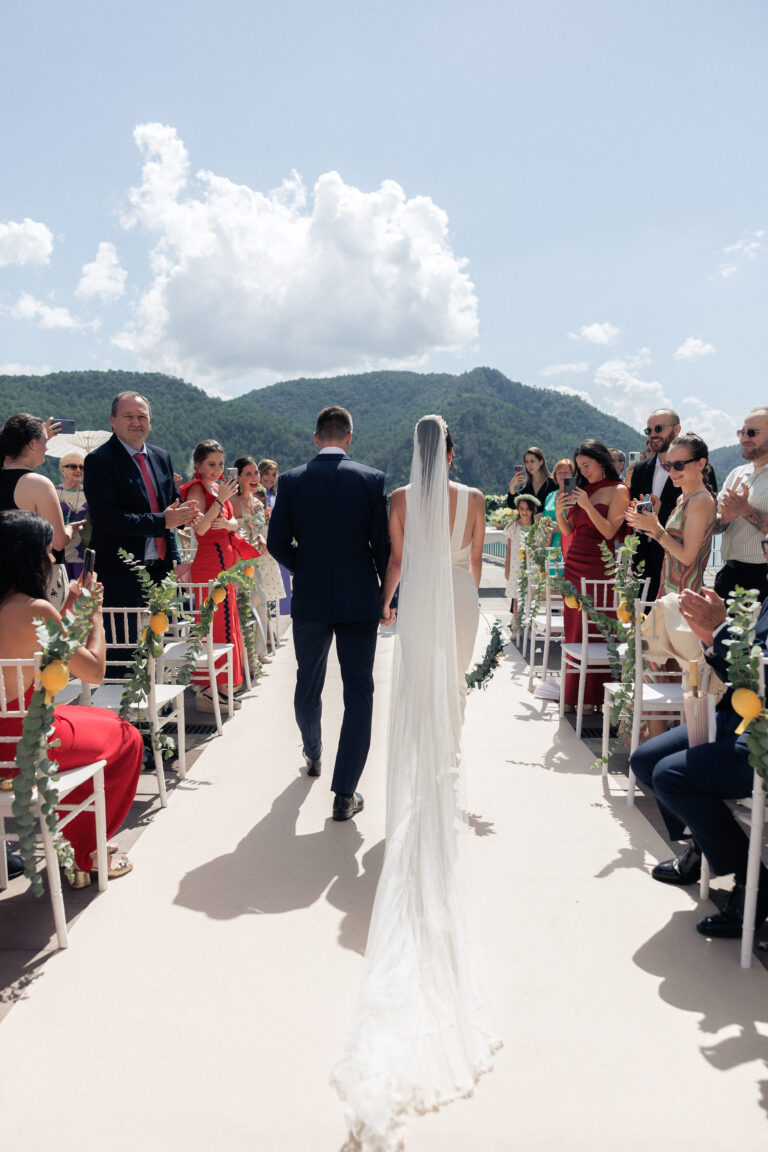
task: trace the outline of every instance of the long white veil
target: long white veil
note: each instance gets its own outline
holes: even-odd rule
[[[473,971],[464,918],[459,838],[467,820],[459,766],[460,708],[449,531],[446,426],[440,416],[425,416],[416,427],[406,517],[391,698],[387,766],[386,852],[373,909],[366,952],[366,970],[346,1052],[331,1078],[344,1102],[351,1147],[368,1152],[393,1152],[402,1147],[402,1114],[424,1111],[470,1093],[479,1074],[490,1066],[491,1054],[498,1045],[489,1030],[486,1000]]]

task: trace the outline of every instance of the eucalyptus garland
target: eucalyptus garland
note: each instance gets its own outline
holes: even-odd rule
[[[521,551],[521,566],[518,581],[518,630],[528,628],[539,612],[545,589],[545,573],[548,565],[551,575],[556,575],[561,571],[562,554],[559,548],[550,546],[551,536],[546,524],[552,523],[542,518],[534,523],[526,533]],[[529,578],[535,569],[539,578],[534,585],[529,609],[526,613]]]
[[[473,670],[465,674],[468,691],[480,687],[486,687],[490,680],[501,658],[504,646],[500,624],[497,618],[491,628],[491,635],[483,658],[474,666]]]
[[[61,741],[50,739],[53,729],[55,692],[46,686],[68,678],[67,668],[73,652],[84,644],[91,630],[91,617],[94,606],[94,594],[83,588],[82,593],[66,613],[61,624],[53,619],[35,621],[40,657],[39,685],[32,692],[17,747],[16,762],[18,773],[13,779],[13,811],[25,875],[30,882],[32,890],[37,897],[43,894],[42,878],[37,871],[35,853],[35,833],[36,819],[32,803],[35,788],[41,800],[41,812],[53,837],[59,858],[69,875],[75,867],[71,845],[60,835],[56,810],[57,793],[52,785],[59,770],[58,762],[48,758],[48,749],[57,747]]]
[[[760,695],[760,667],[763,657],[763,649],[755,641],[756,611],[758,604],[753,591],[737,587],[728,602],[729,638],[726,642],[729,671],[729,682],[735,693],[741,689],[756,696],[754,717],[748,720],[746,728],[746,739],[749,763],[762,779],[764,788],[768,773],[768,713],[765,707],[764,691]]]

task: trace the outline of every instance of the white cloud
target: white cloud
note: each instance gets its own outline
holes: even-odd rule
[[[745,261],[755,261],[760,250],[766,231],[762,229],[747,233],[737,242],[722,249],[722,255],[728,258],[721,261],[718,267],[719,275],[724,278],[729,278],[734,275]]]
[[[22,292],[16,304],[3,309],[16,319],[36,322],[41,329],[79,329],[83,327],[82,323],[73,317],[65,307],[58,307],[47,305],[39,301],[27,292]]]
[[[124,294],[127,272],[121,268],[115,246],[107,241],[99,244],[95,261],[83,265],[81,279],[74,294],[82,298],[98,297],[107,302],[116,300]]]
[[[605,398],[598,406],[635,428],[644,428],[649,413],[655,409],[671,405],[659,382],[642,380],[637,374],[641,369],[651,363],[650,349],[642,348],[638,353],[607,361],[598,367],[594,382],[607,391]]]
[[[728,413],[708,405],[696,397],[688,395],[677,409],[680,414],[682,431],[695,432],[704,439],[710,450],[723,446],[735,444],[736,439],[735,431],[742,423]]]
[[[142,226],[159,236],[151,256],[152,282],[137,303],[132,321],[114,340],[143,365],[188,376],[200,383],[212,384],[269,371],[282,375],[422,363],[432,352],[461,350],[477,340],[477,299],[465,265],[451,250],[446,214],[425,195],[408,199],[398,184],[388,179],[373,193],[346,185],[336,171],[320,175],[310,196],[296,172],[279,189],[265,194],[203,170],[191,179],[188,153],[172,127],[145,123],[133,135],[145,158],[140,186],[130,191],[130,207],[122,220],[126,227]]]
[[[13,375],[34,376],[45,375],[51,372],[52,368],[48,365],[35,365],[20,363],[6,363],[0,365],[0,375]]]
[[[585,361],[570,363],[562,363],[550,365],[545,367],[540,370],[539,375],[545,377],[555,376],[563,374],[578,374],[586,372],[590,367],[589,362]]]
[[[53,236],[47,226],[40,222],[25,218],[21,223],[10,221],[6,223],[0,223],[0,267],[11,265],[43,265],[49,262],[53,247]]]
[[[698,338],[688,337],[678,348],[674,354],[674,359],[679,360],[691,360],[716,353],[713,345]]]
[[[587,391],[574,389],[566,385],[557,385],[549,387],[549,390],[570,396],[574,396],[579,398],[590,405],[595,406],[594,401],[591,396]]]
[[[609,345],[615,342],[620,334],[621,328],[607,322],[601,323],[596,323],[581,326],[578,333],[568,333],[570,339],[581,340],[600,345]]]

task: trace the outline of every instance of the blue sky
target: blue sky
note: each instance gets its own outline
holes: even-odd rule
[[[749,407],[767,402],[768,176],[766,126],[768,6],[761,0],[474,0],[393,0],[386,6],[362,0],[220,0],[216,2],[3,0],[0,17],[5,60],[0,80],[0,372],[116,367],[169,371],[226,397],[280,379],[393,366],[459,372],[483,363],[529,385],[573,389],[640,428],[652,407],[671,403],[714,446],[729,442]]]

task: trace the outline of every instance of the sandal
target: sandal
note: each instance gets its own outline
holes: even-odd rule
[[[209,689],[195,693],[195,707],[198,712],[211,713],[215,712],[212,696]],[[221,694],[219,694],[219,701],[221,709],[227,709],[227,702],[226,697],[222,698]],[[237,697],[233,697],[234,710],[238,710],[242,707],[242,703]]]
[[[108,867],[107,876],[108,880],[119,878],[127,874],[132,871],[133,867],[132,863],[124,853],[119,855],[111,855],[108,859]],[[90,875],[91,879],[98,877],[98,869],[92,869]]]

